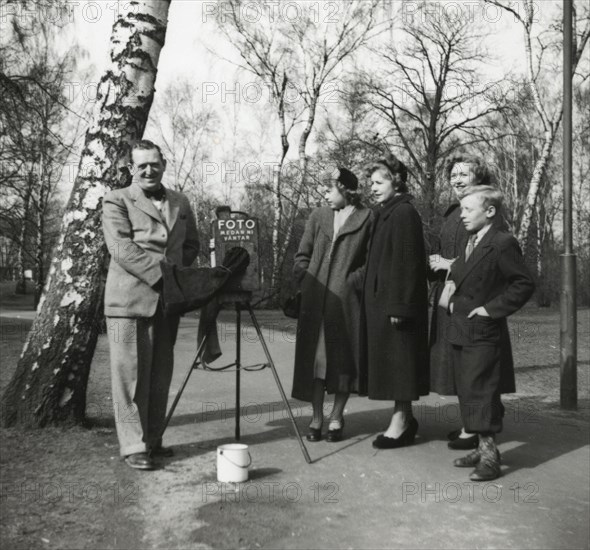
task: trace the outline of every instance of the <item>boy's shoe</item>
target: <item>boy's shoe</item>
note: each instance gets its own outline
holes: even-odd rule
[[[496,479],[501,476],[500,457],[499,452],[496,446],[494,435],[489,435],[485,436],[480,434],[479,441],[478,452],[480,456],[480,460],[477,464],[474,471],[470,475],[470,480],[475,481],[490,481]]]
[[[495,461],[485,461],[481,460],[477,465],[474,471],[470,475],[470,480],[475,481],[490,481],[499,478],[501,475],[501,470],[499,462]]]
[[[458,458],[453,461],[453,465],[456,467],[475,467],[480,461],[481,457],[478,449],[476,449],[464,457]]]
[[[465,450],[476,449],[478,446],[479,438],[477,434],[473,434],[471,437],[465,438],[458,437],[448,442],[448,448],[455,450]]]
[[[456,467],[475,467],[480,462],[481,458],[478,448],[473,451],[464,457],[462,457],[454,460],[452,464]],[[499,450],[496,450],[497,454],[497,459],[500,463],[501,457]]]

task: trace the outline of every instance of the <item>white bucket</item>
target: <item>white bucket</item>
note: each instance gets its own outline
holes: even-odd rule
[[[246,444],[230,444],[222,445],[217,448],[217,478],[219,482],[236,483],[248,481],[248,469],[251,464],[251,457]]]

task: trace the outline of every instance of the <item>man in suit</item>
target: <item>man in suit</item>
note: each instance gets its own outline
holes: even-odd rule
[[[173,369],[173,351],[179,320],[178,316],[164,317],[160,295],[162,287],[161,259],[182,266],[190,266],[198,254],[199,244],[195,220],[187,198],[183,194],[163,187],[161,182],[167,164],[159,147],[151,141],[141,140],[133,147],[131,164],[132,182],[129,187],[108,192],[103,199],[103,231],[111,257],[105,289],[105,311],[110,352],[113,400],[120,453],[131,468],[150,470],[155,468],[154,457],[173,455],[172,450],[162,446],[161,435],[166,413],[168,395]]]
[[[507,317],[522,307],[534,293],[534,283],[515,238],[508,232],[500,230],[494,222],[502,203],[502,194],[498,189],[488,186],[476,186],[468,189],[461,200],[461,218],[468,235],[461,248],[461,254],[451,267],[451,277],[457,287],[448,305],[451,319],[446,336],[451,344],[455,380],[462,418],[466,431],[480,435],[478,448],[466,456],[454,461],[454,466],[475,468],[469,478],[474,481],[485,481],[496,479],[500,474],[500,456],[495,444],[495,434],[502,430],[502,406],[500,398],[500,350],[501,336]]]

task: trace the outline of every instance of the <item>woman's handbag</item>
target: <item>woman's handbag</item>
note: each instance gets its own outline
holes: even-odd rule
[[[299,316],[301,304],[301,291],[297,291],[296,293],[287,299],[283,306],[283,311],[284,315],[288,317],[297,319]]]
[[[450,300],[454,293],[456,289],[455,281],[449,280],[450,268],[449,268],[446,275],[443,289],[438,302],[438,306],[448,310]]]

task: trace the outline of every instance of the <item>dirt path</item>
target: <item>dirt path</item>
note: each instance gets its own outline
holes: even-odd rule
[[[315,463],[306,465],[294,438],[270,371],[242,375],[242,441],[249,445],[253,460],[249,483],[236,486],[216,482],[216,446],[234,441],[234,374],[194,372],[165,439],[178,450],[162,471],[141,475],[144,545],[155,548],[327,548],[331,547],[378,548],[435,547],[449,548],[482,546],[521,548],[582,548],[588,545],[587,524],[589,475],[583,465],[589,462],[587,408],[575,413],[554,412],[554,398],[541,403],[536,392],[539,382],[528,385],[529,394],[519,394],[507,400],[506,428],[501,440],[505,476],[490,485],[469,483],[466,472],[450,466],[457,453],[446,449],[445,433],[456,426],[457,410],[455,399],[444,400],[432,395],[414,407],[421,429],[416,446],[392,452],[375,452],[370,445],[374,435],[387,423],[390,404],[352,398],[347,409],[347,440],[337,444],[323,442],[307,445]],[[266,334],[280,377],[289,393],[294,345],[290,331],[276,323]],[[186,364],[193,348],[194,327],[189,319],[184,323],[177,349],[178,364]],[[245,327],[244,363],[258,362],[263,357],[249,327]],[[293,401],[294,411],[302,431],[308,423],[311,410]],[[220,364],[233,359],[233,335],[228,325],[223,344],[226,353]],[[556,373],[540,364],[536,374],[545,378]],[[178,367],[173,385],[174,394],[185,369]],[[515,342],[530,349],[531,341]],[[587,376],[580,381],[587,393]]]
[[[1,431],[2,548],[386,548],[431,547],[588,548],[589,453],[588,310],[581,312],[579,346],[579,412],[559,411],[558,313],[534,310],[520,313],[511,325],[520,393],[507,399],[506,429],[499,440],[504,462],[504,476],[492,484],[469,484],[466,472],[450,466],[457,454],[447,449],[445,434],[458,425],[456,400],[428,396],[413,407],[421,428],[415,446],[394,451],[373,451],[370,441],[388,422],[390,404],[352,397],[346,410],[346,439],[340,443],[307,444],[314,463],[307,466],[297,444],[270,370],[242,374],[242,441],[249,445],[253,461],[249,482],[236,486],[216,482],[216,446],[234,441],[235,374],[194,372],[164,440],[174,447],[177,455],[156,472],[131,471],[119,458],[111,403],[107,340],[101,335],[95,355],[88,392],[88,410],[94,429],[53,429],[31,432]],[[294,345],[293,325],[272,312],[261,312],[259,316],[286,392],[290,394]],[[11,318],[2,313],[0,389],[4,388],[18,359],[31,320]],[[195,350],[196,319],[189,316],[182,321],[176,352],[176,368],[171,395],[175,393]],[[251,326],[244,326],[244,363],[256,363],[264,359]],[[220,335],[225,353],[221,363],[233,360],[234,332],[230,316],[221,316]],[[293,410],[302,431],[309,421],[310,408],[293,401]],[[65,490],[77,483],[72,494]]]

